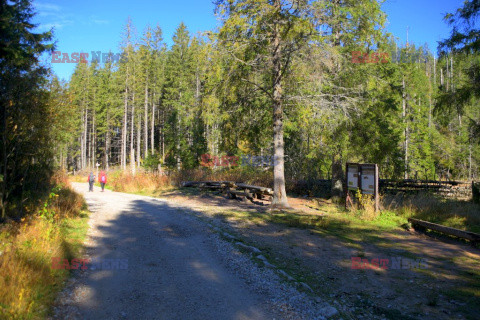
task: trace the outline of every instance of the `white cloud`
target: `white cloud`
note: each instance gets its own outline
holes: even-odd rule
[[[73,17],[70,14],[66,13],[64,9],[61,6],[51,3],[34,1],[33,6],[37,12],[37,17],[40,17],[41,22],[38,25],[37,29],[39,32],[43,32],[51,30],[53,28],[57,30],[64,28],[66,26],[73,24],[73,20],[68,19]]]
[[[38,25],[37,30],[40,32],[50,31],[53,27],[56,31],[57,30],[64,28],[66,26],[74,24],[72,20],[60,20],[60,21],[48,23],[40,24]]]
[[[47,3],[34,2],[33,5],[39,12],[50,12],[52,11],[57,12],[61,11],[61,7],[57,5],[53,4]]]
[[[110,21],[109,20],[95,19],[91,21],[93,22],[93,23],[101,25],[105,25],[110,23]]]

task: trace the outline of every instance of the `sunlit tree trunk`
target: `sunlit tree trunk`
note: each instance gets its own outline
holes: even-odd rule
[[[274,165],[274,193],[272,203],[273,208],[280,207],[278,208],[288,207],[288,203],[285,185],[284,162],[284,139],[283,120],[282,73],[281,50],[279,28],[278,23],[274,26],[273,43],[273,94],[273,119]],[[280,10],[281,3],[280,0],[275,0],[275,6]]]

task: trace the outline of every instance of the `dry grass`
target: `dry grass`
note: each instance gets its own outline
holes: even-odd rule
[[[64,176],[58,176],[56,181],[64,185],[54,188],[49,198],[38,213],[22,219],[19,223],[12,222],[2,226],[0,234],[0,319],[42,319],[47,316],[56,296],[68,274],[69,270],[56,270],[51,268],[52,257],[58,257],[69,259],[80,254],[84,237],[88,226],[86,219],[87,215],[82,213],[83,199],[68,187],[68,183]]]
[[[375,201],[370,197],[364,197],[366,198],[362,201],[362,205],[363,209],[361,211],[361,218],[370,221],[374,220],[378,218],[380,214],[380,212],[376,211],[375,208]]]
[[[391,196],[382,198],[382,206],[384,210],[395,212],[398,215],[406,218],[413,217],[431,222],[436,223],[455,228],[480,233],[480,205],[467,201],[441,199],[432,195],[426,194],[413,196]]]
[[[353,211],[354,215],[363,220],[372,221],[378,219],[381,213],[375,210],[375,201],[373,195],[362,194],[359,192],[357,192],[356,197],[357,201],[353,202],[353,207],[350,209]]]
[[[141,172],[134,175],[127,172],[116,171],[109,174],[107,183],[107,187],[119,192],[140,193],[145,194],[152,193],[159,190],[171,189],[173,186],[172,177],[168,176]]]
[[[185,170],[167,175],[163,175],[139,171],[133,176],[129,171],[125,172],[121,170],[112,170],[108,173],[108,179],[106,187],[119,192],[125,192],[145,194],[153,194],[162,191],[168,191],[180,186],[182,181],[233,181],[269,187],[273,186],[273,176],[272,172],[256,168],[241,167],[230,169],[221,168],[216,170],[212,170],[208,168],[202,168],[190,170]],[[69,176],[68,179],[73,182],[86,182],[88,173],[78,175]]]

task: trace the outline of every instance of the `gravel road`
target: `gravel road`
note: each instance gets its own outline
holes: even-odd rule
[[[209,225],[197,217],[181,204],[149,197],[105,191],[95,188],[94,192],[87,192],[88,184],[73,183],[75,190],[84,196],[92,213],[85,257],[95,262],[103,261],[105,265],[91,264],[88,270],[77,271],[58,298],[52,319],[303,319],[325,319],[321,312],[315,310],[326,306],[310,299],[282,281],[271,269],[258,267],[250,258],[240,253],[229,243],[219,238]]]

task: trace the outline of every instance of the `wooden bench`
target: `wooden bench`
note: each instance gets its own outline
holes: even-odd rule
[[[426,221],[410,218],[407,220],[414,226],[420,227],[420,229],[428,229],[439,232],[445,234],[468,240],[475,244],[480,242],[480,234],[475,233],[454,228],[443,226],[438,224],[432,223]]]
[[[238,190],[239,189],[248,190],[248,192],[252,194],[258,199],[262,199],[265,197],[263,196],[268,196],[273,197],[273,192],[271,188],[262,187],[250,185],[240,183],[236,185]]]
[[[234,186],[235,184],[234,182],[230,181],[185,181],[181,183],[181,187],[191,187],[210,188],[214,189],[217,188],[221,188],[229,186]]]

